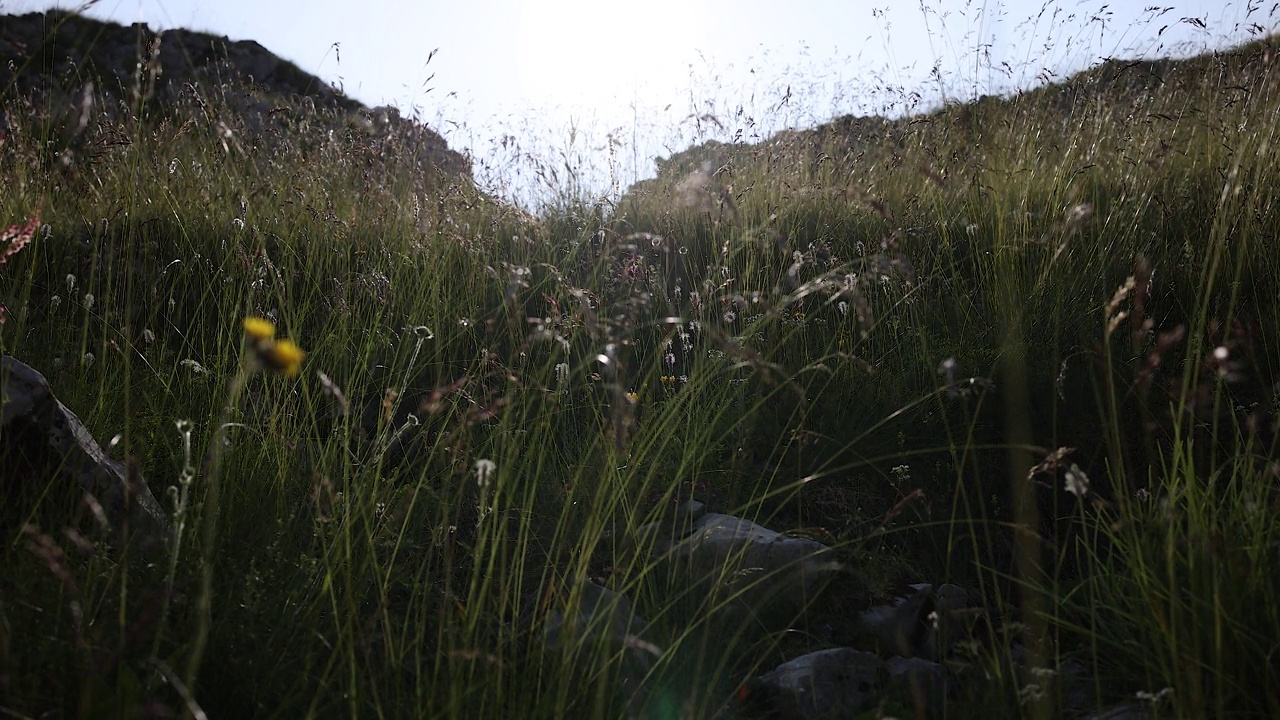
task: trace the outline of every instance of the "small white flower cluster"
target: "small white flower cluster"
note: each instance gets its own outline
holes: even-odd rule
[[[1147,702],[1153,705],[1157,704],[1169,697],[1173,695],[1174,691],[1172,687],[1166,687],[1154,693],[1143,691],[1138,691],[1134,694],[1136,699]]]
[[[892,478],[891,482],[895,488],[899,488],[904,484],[910,481],[911,474],[909,465],[903,464],[892,468],[891,469]]]
[[[570,369],[568,363],[558,363],[554,368],[556,383],[556,394],[561,395],[567,394],[568,390],[568,382],[570,373]]]
[[[1065,472],[1065,482],[1064,489],[1078,498],[1082,499],[1088,494],[1090,487],[1090,480],[1086,474],[1073,462]]]
[[[496,469],[496,463],[488,459],[479,459],[475,461],[473,468],[476,478],[477,485],[483,488],[489,487]]]

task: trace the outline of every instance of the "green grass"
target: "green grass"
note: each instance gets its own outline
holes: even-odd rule
[[[77,501],[73,513],[45,502],[8,511],[0,574],[0,708],[12,716],[137,717],[156,707],[217,717],[614,717],[624,713],[619,676],[629,657],[575,645],[545,655],[526,600],[591,576],[633,599],[664,650],[649,675],[648,717],[728,717],[737,685],[790,656],[832,645],[814,633],[725,631],[710,613],[656,587],[651,564],[623,562],[628,533],[689,496],[783,530],[822,527],[859,580],[833,590],[837,619],[900,580],[953,581],[982,592],[989,627],[952,659],[960,689],[947,717],[1061,716],[1066,701],[1053,679],[1013,662],[1015,639],[1049,671],[1082,662],[1090,707],[1169,690],[1154,707],[1158,717],[1266,717],[1280,715],[1280,539],[1277,430],[1280,264],[1275,246],[1279,92],[1273,39],[1185,62],[1137,91],[1120,63],[1054,88],[945,108],[910,120],[785,134],[769,145],[704,147],[714,173],[701,188],[680,183],[704,159],[695,153],[602,212],[570,192],[535,218],[487,197],[466,181],[422,172],[394,143],[351,128],[328,137],[318,123],[247,128],[221,94],[87,124],[6,94],[10,130],[0,151],[0,225],[39,216],[48,227],[0,269],[2,349],[45,373],[58,397],[143,474],[183,530],[166,559],[149,564],[105,533]],[[259,369],[240,322],[265,315],[309,353],[297,377]],[[1083,499],[1062,489],[1071,463],[1091,481]],[[1028,476],[1055,448],[1074,448],[1057,467]]]

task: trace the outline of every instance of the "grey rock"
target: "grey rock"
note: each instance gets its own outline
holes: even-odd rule
[[[141,476],[107,455],[72,411],[55,398],[45,377],[33,368],[9,356],[0,359],[0,400],[3,404],[0,422],[0,446],[9,465],[7,482],[13,484],[45,479],[33,473],[14,472],[14,462],[20,462],[26,468],[74,483],[99,502],[112,529],[120,532],[127,525],[150,544],[169,538],[170,528],[168,519]],[[11,496],[18,493],[15,484],[9,488]]]
[[[937,587],[935,591],[935,606],[938,611],[949,613],[970,608],[968,592],[959,586],[952,584],[944,584]]]
[[[635,551],[646,557],[673,593],[696,589],[695,595],[714,598],[718,607],[733,607],[755,613],[767,611],[793,611],[802,609],[842,566],[836,561],[830,548],[813,540],[789,537],[745,519],[730,515],[706,512],[701,503],[689,503],[672,518],[643,526],[635,535]]]
[[[874,698],[881,683],[881,661],[875,654],[848,648],[833,648],[797,657],[760,676],[749,691],[764,697],[758,702],[775,717],[785,720],[834,720],[854,717]]]
[[[910,700],[920,715],[927,714],[939,715],[944,707],[948,689],[948,681],[945,667],[939,663],[921,658],[906,658],[895,656],[885,662],[891,685],[899,687]]]
[[[969,608],[967,592],[958,586],[947,584],[936,587],[927,583],[919,583],[910,586],[907,594],[894,598],[892,603],[873,607],[859,614],[859,623],[877,637],[886,651],[907,658],[918,657],[930,660],[938,660],[945,656],[963,630],[957,614]]]

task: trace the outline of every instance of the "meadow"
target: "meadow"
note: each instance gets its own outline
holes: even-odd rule
[[[1059,85],[937,108],[905,119],[848,118],[753,145],[709,143],[666,159],[659,176],[608,202],[571,189],[532,214],[481,192],[466,176],[435,171],[396,133],[376,133],[336,112],[296,104],[255,123],[237,109],[237,86],[207,87],[163,106],[138,91],[127,109],[77,111],[4,92],[0,224],[31,228],[25,247],[2,252],[0,350],[36,368],[109,451],[140,471],[172,517],[174,535],[162,556],[145,555],[101,526],[79,496],[66,500],[55,477],[5,479],[23,499],[0,547],[0,709],[9,717],[757,717],[736,702],[746,680],[802,652],[837,646],[858,632],[839,621],[904,582],[953,582],[981,598],[972,632],[946,662],[955,681],[943,717],[1068,717],[1130,701],[1158,718],[1280,717],[1280,224],[1275,188],[1280,187],[1280,41],[1271,39],[1167,64],[1112,61]],[[635,530],[689,499],[830,545],[847,571],[807,615],[772,632],[702,623],[650,577],[651,563],[622,561]],[[619,691],[631,651],[593,652],[589,642],[545,647],[533,596],[580,604],[583,578],[626,594],[652,626],[643,704]],[[864,717],[914,717],[911,703],[888,696]],[[1067,706],[1066,667],[1085,690],[1085,707]]]

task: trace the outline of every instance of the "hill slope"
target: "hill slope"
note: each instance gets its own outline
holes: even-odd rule
[[[955,103],[918,115],[895,119],[846,115],[809,129],[781,131],[762,143],[725,143],[713,140],[656,160],[658,176],[629,187],[628,196],[675,193],[688,197],[690,173],[703,170],[723,182],[743,186],[734,178],[761,175],[799,188],[825,164],[829,175],[859,175],[858,168],[874,168],[903,163],[905,149],[920,141],[936,145],[944,126],[959,144],[988,141],[1000,133],[1018,135],[1011,123],[1015,117],[1057,118],[1066,133],[1093,119],[1127,110],[1126,115],[1159,113],[1154,104],[1170,105],[1170,98],[1221,97],[1228,104],[1265,101],[1255,95],[1275,68],[1273,61],[1280,49],[1280,36],[1271,36],[1234,48],[1181,59],[1135,60],[1109,59],[1060,83],[1049,83],[1006,98],[985,96],[973,102]],[[931,158],[931,171],[943,179],[967,158],[957,155],[947,158]],[[1183,112],[1151,119],[1177,121]]]
[[[440,135],[426,126],[401,117],[394,107],[370,109],[253,41],[240,41],[180,28],[157,33],[141,22],[128,27],[54,9],[42,13],[0,16],[0,93],[28,97],[51,108],[84,107],[87,101],[105,108],[142,108],[169,113],[185,106],[184,100],[194,95],[208,99],[213,96],[230,103],[251,130],[260,131],[266,124],[283,122],[282,114],[317,118],[336,127],[350,121],[374,134],[396,133],[410,138],[416,155],[426,166],[449,175],[470,177],[470,162],[449,147]]]

